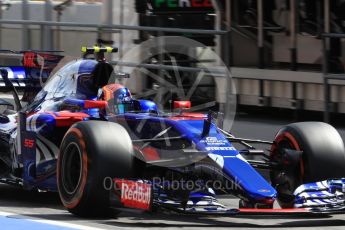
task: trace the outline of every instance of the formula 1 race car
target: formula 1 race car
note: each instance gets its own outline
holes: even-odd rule
[[[21,108],[21,104],[17,104],[18,111],[7,109],[0,114],[0,182],[21,186],[26,190],[58,191],[63,205],[73,214],[84,217],[97,216],[105,216],[115,210],[138,209],[152,212],[162,209],[187,214],[227,215],[254,214],[302,214],[341,213],[345,211],[345,176],[345,155],[344,144],[338,132],[328,124],[317,122],[296,123],[285,126],[278,132],[274,142],[237,138],[216,124],[221,114],[213,112],[199,113],[187,112],[191,105],[191,101],[174,101],[174,111],[165,114],[153,101],[135,99],[127,88],[119,84],[108,83],[111,77],[128,77],[127,75],[114,73],[113,67],[104,60],[104,52],[116,52],[117,48],[91,47],[82,50],[87,54],[95,54],[96,60],[83,59],[71,61],[57,71],[53,75],[30,103]],[[240,198],[239,207],[226,207],[217,200],[218,195],[230,194]],[[0,68],[2,79],[8,89],[15,91],[14,80],[9,77],[8,68]],[[267,144],[271,149],[267,152],[253,148],[252,143]],[[268,170],[271,180],[265,179],[256,169]],[[245,156],[254,156],[263,160],[246,160]],[[273,209],[274,201],[279,201],[281,209]],[[244,148],[234,148],[235,144]]]

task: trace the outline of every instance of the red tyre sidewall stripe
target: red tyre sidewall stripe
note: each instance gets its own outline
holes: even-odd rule
[[[63,203],[66,208],[71,209],[75,208],[80,202],[83,196],[84,190],[86,185],[88,172],[88,158],[86,149],[86,145],[82,134],[80,130],[76,128],[72,128],[66,133],[65,138],[69,133],[73,133],[78,137],[80,146],[82,151],[82,176],[81,183],[77,192],[73,200],[68,202],[60,195],[61,199]],[[57,179],[59,182],[60,166],[60,162],[61,158],[60,156],[58,160],[57,175]]]
[[[302,151],[297,141],[294,136],[290,133],[286,131],[285,132],[279,133],[275,139],[275,142],[278,143],[284,140],[285,139],[287,139],[294,148],[298,151]],[[302,182],[305,174],[304,163],[303,159],[300,159],[300,170],[301,176]],[[272,145],[272,150],[271,148],[272,153],[273,153],[276,147],[276,145]]]

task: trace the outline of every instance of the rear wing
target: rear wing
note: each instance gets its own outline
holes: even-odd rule
[[[24,68],[32,68],[41,69],[49,71],[51,71],[57,66],[64,56],[51,53],[46,53],[49,51],[41,51],[43,52],[37,51],[24,51],[22,52],[23,56],[22,63]],[[50,51],[53,52],[57,52],[55,51]]]
[[[55,68],[64,57],[65,56],[58,54],[54,54],[57,52],[62,52],[60,51],[32,51],[34,50],[24,51],[0,50],[0,53],[5,54],[16,54],[21,56],[21,63],[17,66],[0,66],[0,70],[7,72],[8,80],[12,82],[13,86],[15,89],[24,93],[23,100],[29,102],[42,88],[42,83],[45,83],[48,79],[50,75]],[[2,76],[0,76],[0,92],[8,92],[12,90],[5,82]],[[6,58],[6,55],[3,55],[3,58]]]

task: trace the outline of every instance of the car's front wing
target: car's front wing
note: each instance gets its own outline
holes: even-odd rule
[[[159,209],[185,214],[204,215],[229,216],[254,215],[268,216],[314,216],[340,214],[345,214],[345,205],[343,193],[339,191],[344,188],[345,180],[330,180],[325,182],[321,182],[303,185],[296,190],[296,201],[295,208],[285,209],[279,209],[239,208],[229,208],[222,204],[217,200],[212,192],[198,192],[190,193],[188,200],[184,201],[170,198],[168,195],[161,192],[157,195],[157,190],[153,188],[152,183],[148,181],[136,180],[130,180],[114,179],[115,189],[111,191],[111,201],[113,208],[141,210],[144,211],[151,211]],[[304,199],[300,197],[309,195],[312,199]],[[321,197],[320,192],[325,195]],[[313,200],[313,204],[309,201]],[[316,202],[320,205],[315,205]]]

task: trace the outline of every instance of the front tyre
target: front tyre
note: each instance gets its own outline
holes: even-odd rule
[[[280,166],[280,170],[272,170],[270,174],[272,185],[277,189],[278,195],[278,201],[282,208],[291,208],[294,204],[294,198],[293,194],[296,188],[302,184],[316,182],[325,180],[345,177],[345,151],[343,141],[336,129],[328,124],[320,122],[302,122],[288,125],[282,128],[276,135],[274,144],[271,149],[271,161],[276,163]],[[296,154],[301,154],[301,156],[296,156]]]
[[[101,121],[86,121],[77,123],[70,128],[66,134],[61,144],[57,170],[57,182],[59,194],[63,205],[72,213],[78,216],[84,217],[103,216],[108,216],[111,212],[109,206],[109,187],[104,182],[117,178],[130,178],[133,172],[133,149],[132,142],[126,130],[120,125],[113,123]]]

